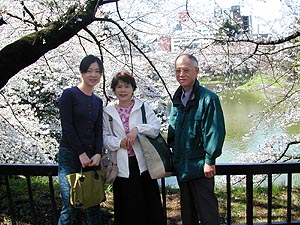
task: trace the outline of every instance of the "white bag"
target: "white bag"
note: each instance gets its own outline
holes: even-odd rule
[[[152,179],[157,179],[171,176],[175,175],[175,174],[172,162],[172,153],[162,136],[160,135],[156,138],[151,138],[144,135],[138,135],[138,137],[144,156],[149,173]]]

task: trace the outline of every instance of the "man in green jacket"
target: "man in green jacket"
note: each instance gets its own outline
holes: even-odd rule
[[[170,117],[168,133],[168,143],[172,147],[174,155],[173,161],[180,190],[181,196],[181,213],[183,225],[194,225],[198,224],[205,225],[219,225],[220,221],[218,207],[218,202],[214,192],[214,176],[216,173],[215,165],[217,157],[221,156],[225,133],[225,126],[223,113],[218,96],[213,92],[200,85],[197,79],[199,71],[198,61],[193,55],[187,54],[182,54],[177,57],[175,61],[176,79],[180,85],[174,94],[172,107]]]

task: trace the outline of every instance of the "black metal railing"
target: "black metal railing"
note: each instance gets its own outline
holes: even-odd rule
[[[31,177],[35,176],[48,177],[49,181],[49,191],[51,202],[51,209],[52,213],[51,222],[52,225],[56,225],[58,220],[57,205],[55,199],[55,193],[54,188],[53,177],[56,177],[58,172],[58,167],[54,164],[34,164],[36,165],[28,164],[0,164],[0,175],[4,180],[4,184],[6,188],[6,196],[4,196],[8,198],[8,204],[12,225],[17,225],[17,220],[15,212],[15,204],[13,199],[12,192],[10,185],[10,179],[8,179],[12,176],[17,176],[21,175],[26,177],[26,180],[28,192],[28,200],[30,205],[32,221],[33,225],[39,224],[37,217],[36,209],[34,201],[32,186],[31,181]]]
[[[267,175],[267,187],[268,191],[267,195],[267,221],[264,223],[257,223],[262,225],[267,224],[300,224],[300,221],[292,221],[291,213],[292,211],[291,205],[292,203],[292,175],[295,174],[300,173],[300,163],[265,163],[261,164],[227,164],[217,165],[217,175],[226,175],[227,206],[227,213],[226,224],[232,224],[231,219],[231,181],[231,176],[236,175],[246,175],[246,224],[249,225],[255,224],[253,222],[253,179],[254,175]],[[272,190],[273,183],[272,176],[274,174],[287,174],[287,188],[286,211],[286,220],[281,222],[273,222],[272,219],[272,197],[273,199]]]
[[[217,165],[217,176],[226,176],[226,191],[227,195],[226,204],[226,225],[232,224],[232,219],[231,214],[232,210],[231,201],[232,203],[231,182],[232,175],[241,175],[245,176],[246,184],[246,194],[245,198],[246,202],[246,225],[253,225],[253,203],[254,197],[253,193],[254,181],[253,179],[255,175],[267,175],[267,187],[268,193],[267,202],[267,221],[263,223],[256,223],[259,224],[300,224],[300,221],[292,221],[292,175],[295,174],[300,173],[300,163],[266,163],[262,164],[221,164]],[[58,213],[57,205],[55,199],[55,194],[53,182],[53,177],[57,177],[57,165],[40,165],[16,164],[12,165],[8,164],[0,164],[0,176],[4,177],[4,182],[6,189],[6,197],[8,198],[9,210],[13,225],[17,224],[15,215],[14,202],[10,185],[10,181],[9,177],[15,175],[22,175],[26,177],[28,193],[28,200],[30,204],[33,224],[38,224],[37,221],[36,212],[31,184],[31,177],[36,176],[45,176],[49,178],[49,188],[52,210],[52,217],[51,224],[56,225],[57,223]],[[276,222],[272,222],[272,188],[273,184],[272,177],[273,174],[287,174],[287,180],[286,211],[286,221]],[[163,195],[165,195],[165,190],[163,189]]]

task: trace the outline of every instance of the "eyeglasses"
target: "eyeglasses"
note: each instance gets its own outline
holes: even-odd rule
[[[176,75],[177,74],[180,74],[181,72],[186,73],[188,73],[193,70],[190,68],[179,68],[175,70]]]

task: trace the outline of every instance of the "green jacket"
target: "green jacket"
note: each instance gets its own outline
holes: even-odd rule
[[[170,116],[168,132],[168,143],[172,149],[174,154],[173,161],[177,177],[179,181],[185,181],[197,178],[200,178],[204,176],[203,169],[204,163],[214,165],[217,157],[221,156],[225,133],[225,128],[223,112],[220,103],[218,96],[216,94],[200,85],[196,79],[190,99],[185,108],[181,102],[182,87],[179,87],[175,93],[173,99],[173,104]]]

